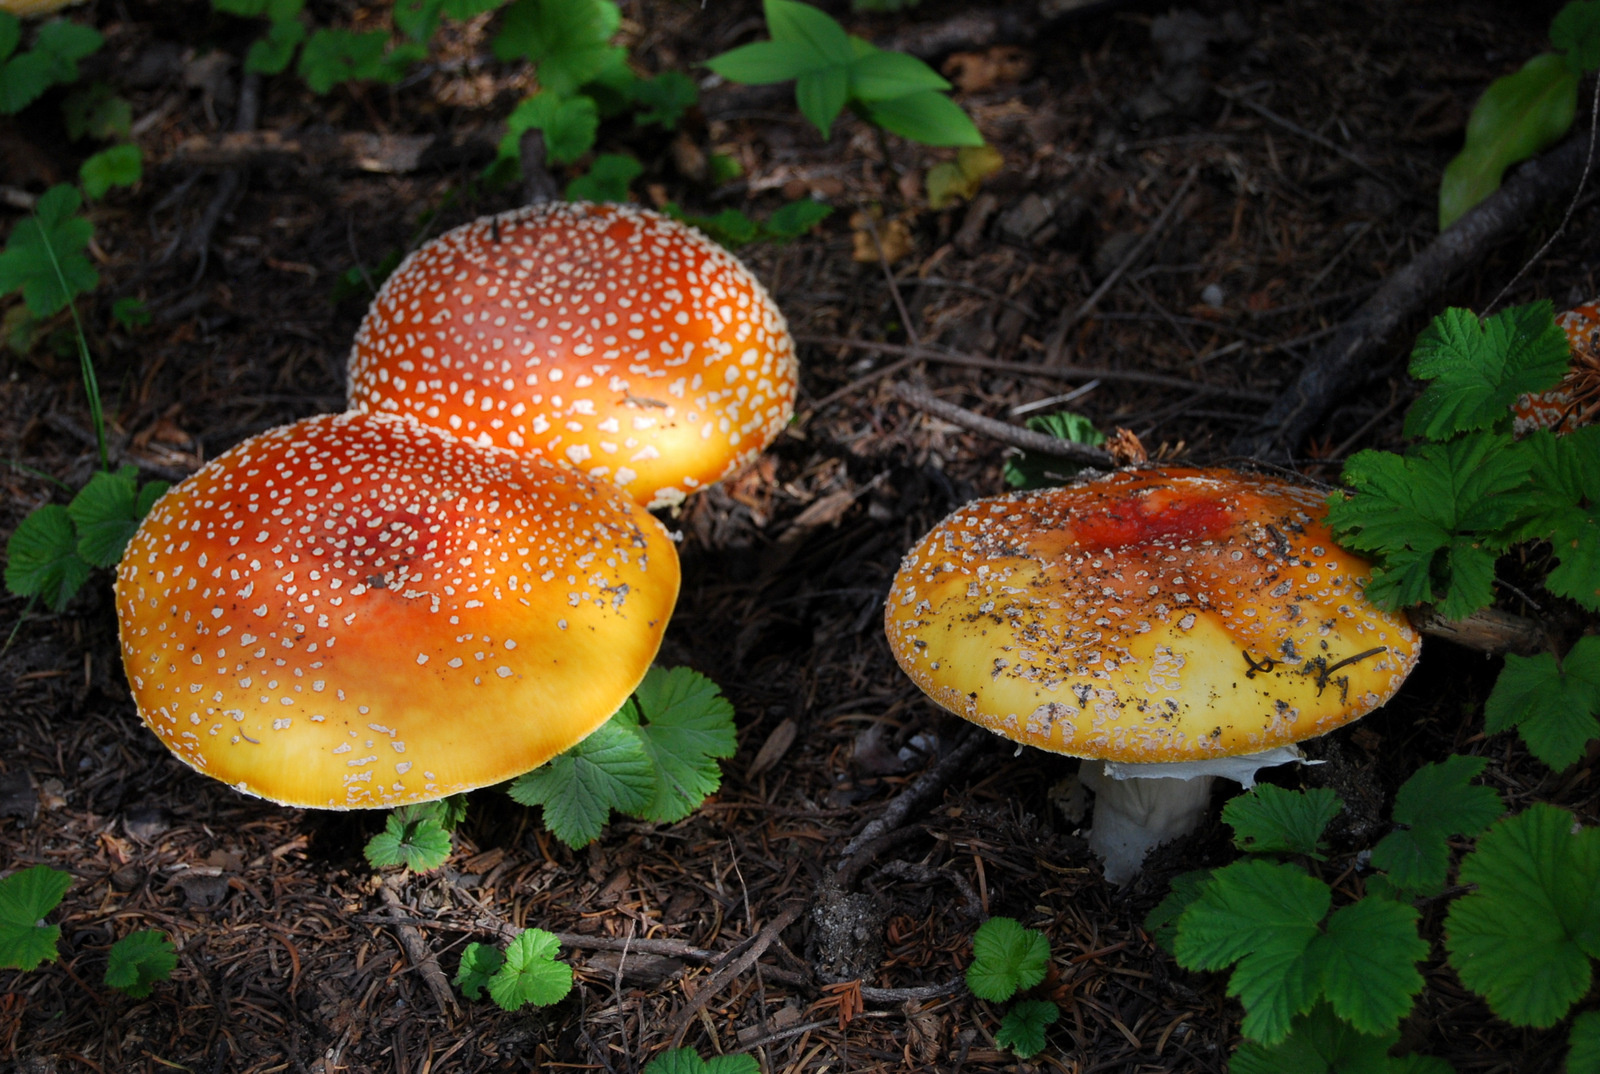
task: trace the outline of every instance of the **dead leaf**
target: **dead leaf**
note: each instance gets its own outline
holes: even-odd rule
[[[797,736],[798,726],[792,718],[784,718],[769,735],[747,769],[746,778],[753,778],[773,768],[793,744]]]
[[[878,262],[880,258],[891,265],[914,252],[914,241],[909,228],[902,219],[896,218],[872,224],[871,217],[863,213],[856,213],[850,221],[855,229],[853,237],[853,260],[862,263]],[[873,233],[874,229],[877,234],[875,243]]]
[[[1034,57],[1030,50],[1015,45],[997,45],[980,52],[959,52],[951,54],[942,67],[942,73],[954,83],[960,91],[968,93],[986,90],[998,84],[1017,82],[1027,77],[1033,71]]]

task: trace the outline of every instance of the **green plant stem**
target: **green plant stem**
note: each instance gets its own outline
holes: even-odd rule
[[[96,437],[101,468],[107,471],[111,469],[106,439],[103,412],[96,374],[87,344],[85,331],[73,300],[69,297],[67,306],[73,320],[80,362],[80,366],[92,423]],[[49,239],[46,235],[43,245],[64,294],[70,296],[71,292]]]

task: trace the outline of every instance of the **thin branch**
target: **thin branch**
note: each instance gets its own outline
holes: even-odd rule
[[[1104,449],[1052,436],[985,416],[939,399],[927,391],[903,382],[890,384],[889,392],[904,402],[959,426],[1026,451],[1069,459],[1082,464],[1109,468],[1117,465],[1112,455]]]

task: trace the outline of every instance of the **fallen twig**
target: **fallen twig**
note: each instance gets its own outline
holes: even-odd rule
[[[895,382],[888,390],[899,399],[926,412],[973,431],[1026,451],[1069,459],[1087,465],[1110,468],[1118,464],[1112,454],[1104,449],[1045,434],[982,415],[939,399],[928,392],[903,382]]]
[[[385,878],[378,892],[392,915],[387,923],[393,928],[412,966],[417,969],[440,1010],[458,1016],[460,1011],[449,984],[435,956],[418,929],[403,920],[405,907],[392,885],[399,882],[398,878]]]
[[[701,985],[687,1005],[674,1016],[669,1030],[673,1048],[679,1047],[688,1028],[700,1010],[737,976],[752,966],[777,939],[781,932],[799,918],[806,908],[806,903],[797,902],[788,906],[762,928],[737,959],[717,969],[705,983]]]

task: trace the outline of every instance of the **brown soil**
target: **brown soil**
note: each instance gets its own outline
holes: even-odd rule
[[[923,170],[951,154],[878,137],[848,116],[824,142],[781,93],[711,88],[680,139],[618,123],[602,129],[602,149],[631,151],[647,166],[634,190],[702,212],[741,207],[759,216],[809,191],[839,210],[808,238],[742,250],[803,338],[799,417],[758,465],[682,511],[684,592],[662,656],[715,677],[737,707],[741,748],[706,808],[671,828],[620,822],[584,851],[569,851],[498,790],[478,791],[445,869],[384,884],[360,855],[382,817],[288,810],[245,798],[178,765],[137,720],[123,680],[105,571],[61,614],[29,615],[0,659],[0,872],[43,862],[72,872],[58,961],[27,974],[0,971],[0,1071],[633,1071],[677,1041],[706,1054],[753,1051],[766,1071],[1221,1071],[1237,1042],[1239,1010],[1219,977],[1181,971],[1140,926],[1173,874],[1232,856],[1221,821],[1157,855],[1129,890],[1110,888],[1054,797],[1075,763],[983,737],[968,762],[840,887],[832,871],[846,842],[967,732],[899,673],[880,634],[880,606],[901,552],[957,504],[1000,489],[1004,447],[912,409],[887,387],[915,375],[945,399],[993,417],[1084,383],[1054,369],[1075,364],[1109,371],[1071,405],[1105,428],[1128,427],[1159,457],[1211,462],[1293,379],[1323,336],[1433,237],[1437,179],[1483,86],[1539,51],[1555,4],[1343,2],[1104,4],[1031,33],[1004,57],[958,39],[993,8],[928,0],[907,15],[844,19],[882,42],[949,23],[936,65],[954,50],[1007,59],[995,81],[957,96],[1006,160],[975,203],[931,212],[918,194]],[[344,360],[365,298],[330,299],[338,276],[476,215],[513,206],[519,193],[472,183],[527,75],[489,60],[483,21],[452,33],[443,60],[396,88],[356,85],[316,99],[289,76],[262,83],[260,129],[442,135],[458,145],[403,173],[369,174],[316,154],[253,160],[234,180],[175,151],[185,139],[232,129],[248,27],[202,4],[99,1],[81,10],[109,39],[94,71],[132,100],[146,177],[93,209],[101,286],[83,305],[118,458],[174,480],[254,432],[343,404]],[[1420,670],[1387,709],[1327,739],[1329,765],[1278,778],[1335,785],[1352,809],[1324,875],[1355,891],[1354,853],[1380,834],[1393,789],[1417,766],[1458,750],[1491,756],[1487,779],[1513,806],[1547,800],[1600,822],[1594,757],[1552,776],[1510,736],[1483,736],[1480,705],[1498,663],[1432,642]],[[62,493],[39,472],[77,488],[97,466],[75,356],[46,340],[26,353],[0,352],[0,437],[8,459],[0,532]],[[977,921],[1007,913],[1049,933],[1062,1016],[1043,1055],[1021,1064],[993,1042],[999,1012],[959,987]],[[578,987],[554,1008],[506,1014],[485,1001],[442,1007],[400,936],[406,922],[449,976],[465,943],[534,924],[563,934]],[[1514,1030],[1455,980],[1437,945],[1401,1044],[1470,1072],[1559,1070],[1565,1031]],[[685,69],[758,33],[758,4],[623,0],[626,39],[645,70]],[[1395,444],[1410,393],[1397,338],[1385,373],[1350,390],[1305,448],[1302,472],[1329,481],[1352,451]],[[0,125],[0,186],[33,193],[75,174],[80,149],[60,141],[55,97]],[[1560,308],[1600,293],[1600,217],[1593,195],[1509,299],[1551,298]],[[166,930],[181,951],[174,979],[135,1001],[99,984],[110,942],[141,927]],[[1482,308],[1552,231],[1565,206],[1553,204],[1524,238],[1494,250],[1448,288],[1449,302]],[[891,268],[853,258],[852,212],[881,208],[880,234],[910,240]],[[741,161],[744,177],[715,190],[696,178],[694,156],[712,147]],[[874,344],[920,342],[980,360],[904,362]],[[320,5],[319,17],[360,24],[382,20],[378,6]],[[112,328],[113,301],[144,300],[151,325]],[[793,735],[775,765],[755,772],[758,751]],[[1437,941],[1443,904],[1425,910],[1423,928]],[[1118,277],[1090,311],[1076,312],[1113,272]],[[25,602],[4,597],[0,618],[15,623]]]

